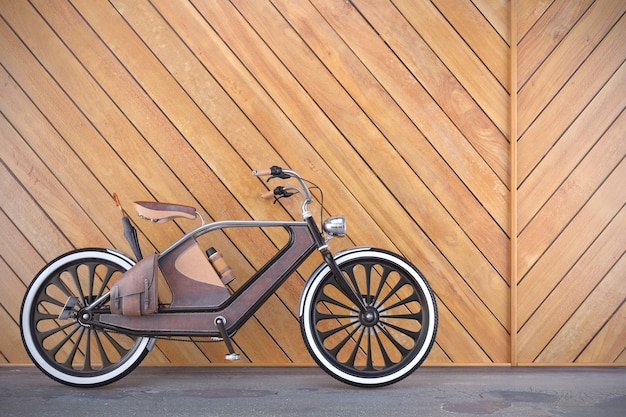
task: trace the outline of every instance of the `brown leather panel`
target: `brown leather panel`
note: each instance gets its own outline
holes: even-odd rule
[[[191,245],[176,258],[175,263],[175,269],[184,276],[193,280],[217,286],[222,286],[222,282],[217,273],[204,254],[198,243]]]
[[[200,250],[200,256],[205,257],[199,248],[194,249],[198,246],[194,239],[189,239],[159,259],[159,264],[172,292],[172,300],[171,307],[202,307],[207,308],[219,306],[230,296],[230,292],[222,283],[217,275],[211,281],[214,285],[202,281],[203,278],[207,279],[209,273],[216,273],[208,261],[203,265],[199,265],[196,251]],[[177,262],[182,254],[183,259],[181,263]],[[181,266],[184,273],[179,270]],[[193,277],[188,276],[187,274],[193,275]]]
[[[190,206],[174,204],[155,202],[138,201],[133,203],[134,206],[137,212],[140,217],[157,223],[163,223],[176,218],[196,219],[196,209]]]
[[[110,306],[112,314],[118,314],[134,316],[139,316],[149,314],[156,313],[158,309],[158,298],[157,257],[155,253],[139,262],[125,273],[120,278],[111,288],[111,302]]]

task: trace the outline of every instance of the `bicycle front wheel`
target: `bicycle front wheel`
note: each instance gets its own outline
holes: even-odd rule
[[[306,346],[318,365],[334,378],[352,385],[364,387],[376,387],[392,384],[406,377],[419,367],[430,351],[434,342],[437,328],[437,308],[432,290],[418,269],[398,255],[378,249],[368,249],[337,256],[336,261],[347,282],[361,298],[366,308],[363,312],[342,292],[336,278],[327,266],[320,268],[305,289],[301,306],[301,329]]]
[[[52,379],[67,385],[79,387],[97,387],[116,381],[132,371],[148,353],[149,337],[136,337],[108,331],[88,325],[82,319],[86,313],[83,309],[108,291],[111,285],[126,271],[134,265],[134,261],[114,251],[103,249],[81,249],[63,255],[50,263],[39,272],[27,290],[21,309],[21,333],[26,350],[37,367]],[[59,317],[70,296],[77,299],[72,310],[64,318]],[[104,304],[98,311],[108,311],[108,305]],[[94,317],[89,318],[97,321],[97,311]]]

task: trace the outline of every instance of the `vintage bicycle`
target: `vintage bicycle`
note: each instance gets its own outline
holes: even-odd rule
[[[295,185],[278,186],[263,197],[279,199],[302,195],[302,221],[221,221],[205,224],[200,214],[191,206],[153,202],[135,202],[139,217],[159,223],[181,218],[202,220],[202,224],[184,235],[161,252],[143,258],[134,227],[119,202],[126,235],[135,257],[113,249],[96,248],[78,249],[62,255],[45,266],[35,277],[26,292],[21,308],[21,332],[25,348],[35,364],[44,374],[61,383],[78,387],[97,387],[119,380],[137,367],[161,337],[203,337],[225,342],[228,352],[226,360],[239,360],[231,339],[237,331],[302,263],[315,252],[319,252],[324,260],[305,283],[298,309],[303,340],[315,362],[331,376],[345,383],[362,387],[377,387],[392,384],[408,376],[422,364],[433,346],[437,329],[437,308],[433,292],[421,272],[402,256],[385,250],[365,246],[348,249],[333,255],[328,248],[329,239],[346,235],[346,222],[343,216],[330,217],[318,225],[308,207],[315,201],[310,191],[314,184],[304,179],[295,171],[274,166],[270,169],[253,171],[255,176],[292,181]],[[283,247],[235,291],[228,286],[233,277],[227,263],[214,248],[203,251],[197,239],[210,232],[236,228],[281,228],[289,236]],[[172,296],[168,303],[158,303],[159,272],[163,275]]]

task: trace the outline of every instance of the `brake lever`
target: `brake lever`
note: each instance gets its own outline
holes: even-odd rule
[[[284,172],[282,168],[277,166],[273,166],[270,168],[271,176],[265,181],[268,182],[275,178],[283,179],[287,179],[291,178],[291,175]]]
[[[282,186],[279,186],[274,189],[274,200],[273,204],[277,203],[279,199],[284,198],[288,198],[296,194],[295,192],[291,192],[286,188]]]

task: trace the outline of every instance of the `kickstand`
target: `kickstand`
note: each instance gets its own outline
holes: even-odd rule
[[[229,354],[225,355],[225,359],[231,361],[240,360],[240,355],[235,352],[231,341],[225,329],[226,318],[220,316],[215,319],[215,324],[219,331],[221,336],[227,347]]]

